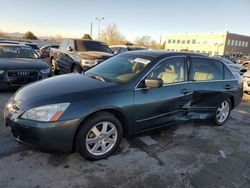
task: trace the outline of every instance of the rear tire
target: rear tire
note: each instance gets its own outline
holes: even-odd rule
[[[216,112],[213,119],[213,123],[217,126],[220,126],[224,124],[228,119],[230,115],[232,108],[231,100],[228,98],[227,98],[223,100],[222,101],[219,105],[216,110]]]
[[[119,145],[122,139],[123,132],[122,125],[118,119],[112,114],[107,112],[100,112],[90,117],[85,121],[84,121],[77,133],[75,144],[76,151],[77,151],[85,158],[89,160],[99,160],[107,157],[115,151]]]

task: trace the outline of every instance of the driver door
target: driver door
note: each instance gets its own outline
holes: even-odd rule
[[[142,131],[146,129],[150,129],[170,123],[186,119],[186,115],[188,110],[190,106],[193,93],[190,89],[189,84],[187,81],[186,59],[183,55],[182,57],[178,57],[168,58],[162,61],[150,72],[147,75],[141,82],[135,90],[134,97],[134,116],[136,124],[136,131],[138,132]],[[143,87],[143,83],[145,79],[155,79],[153,78],[163,79],[163,86],[158,88],[147,88]]]

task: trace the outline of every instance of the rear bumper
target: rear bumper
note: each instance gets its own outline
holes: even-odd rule
[[[55,151],[59,151],[68,152],[72,151],[75,132],[76,132],[78,119],[69,120],[54,122],[53,123],[49,122],[48,123],[25,120],[17,118],[12,114],[8,114],[4,113],[5,126],[11,128],[12,133],[16,140],[20,142],[37,148],[43,150],[48,151],[52,150]]]

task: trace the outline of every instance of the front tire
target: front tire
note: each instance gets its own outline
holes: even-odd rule
[[[227,99],[224,99],[217,108],[216,111],[213,121],[216,126],[220,126],[224,124],[228,119],[230,115],[232,107],[231,105],[231,101],[228,97]]]
[[[78,131],[76,138],[75,145],[76,150],[85,158],[89,160],[99,160],[107,157],[113,153],[117,148],[121,142],[123,133],[122,126],[120,122],[113,114],[106,112],[100,112],[89,118],[83,123]]]

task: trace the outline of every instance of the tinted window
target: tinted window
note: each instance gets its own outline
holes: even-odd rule
[[[24,58],[33,59],[37,59],[38,57],[34,50],[30,47],[26,46],[0,46],[0,58]]]
[[[223,80],[223,64],[220,62],[216,60],[203,58],[192,58],[192,64],[190,74],[190,79],[195,81],[214,80]]]
[[[104,43],[96,41],[80,40],[76,40],[76,50],[79,51],[98,51],[103,52],[112,53],[111,49]]]
[[[26,45],[31,47],[36,50],[39,50],[38,46],[34,44],[26,44]]]
[[[225,65],[224,67],[224,79],[226,80],[235,79],[233,75]]]
[[[85,72],[86,75],[95,75],[100,76],[105,79],[104,80],[108,81],[121,83],[122,82],[126,82],[132,79],[142,71],[154,58],[155,57],[149,56],[130,54],[121,54],[108,59]]]
[[[162,62],[156,67],[155,67],[153,71],[149,73],[148,78],[157,78],[162,79],[164,84],[174,83],[179,82],[181,82],[185,80],[185,58],[170,58],[172,59],[168,59]]]

